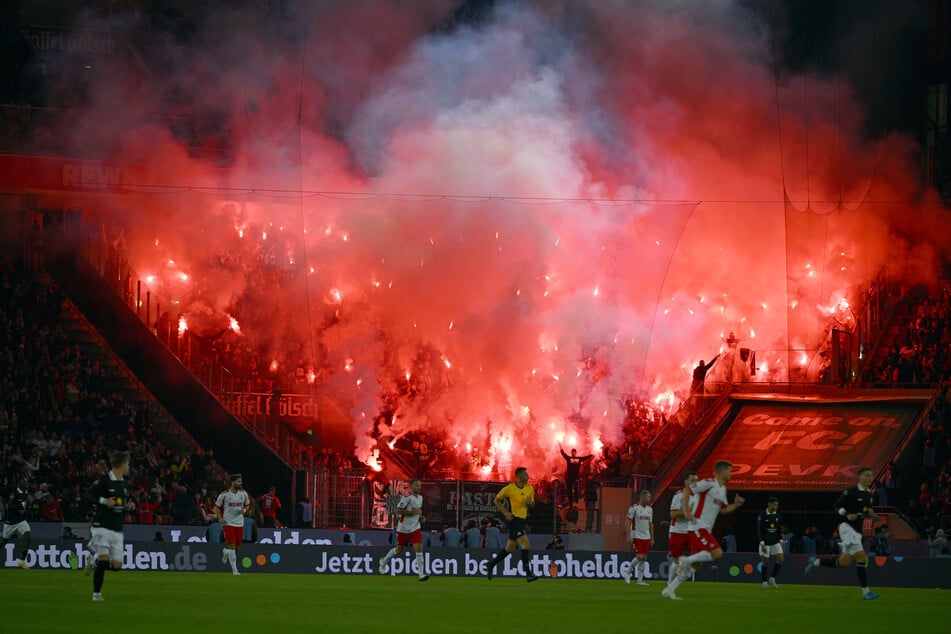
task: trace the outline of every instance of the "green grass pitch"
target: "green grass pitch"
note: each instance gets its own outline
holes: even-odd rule
[[[85,633],[128,632],[135,634],[203,631],[284,633],[294,631],[398,633],[488,632],[551,633],[614,632],[718,631],[819,632],[901,632],[913,627],[927,631],[942,631],[947,625],[951,590],[876,588],[882,599],[863,602],[857,586],[788,586],[766,591],[758,584],[688,582],[679,591],[684,601],[669,601],[658,596],[664,584],[656,580],[647,588],[616,581],[543,578],[529,585],[522,579],[500,579],[435,577],[422,584],[413,577],[318,575],[187,573],[122,571],[107,574],[102,603],[91,603],[92,579],[78,571],[0,570],[0,595],[4,606],[3,631],[12,633],[43,632]]]

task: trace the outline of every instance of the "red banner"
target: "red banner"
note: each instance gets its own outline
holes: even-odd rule
[[[194,189],[209,193],[220,191],[229,196],[237,187],[249,193],[246,174],[237,174],[230,170],[192,162],[182,168],[174,177],[154,171],[154,166],[75,158],[0,154],[0,191],[11,193],[48,193],[52,195],[81,193],[106,194],[166,194]],[[236,178],[241,180],[241,185],[234,182]]]
[[[877,471],[900,442],[924,405],[919,402],[892,402],[854,403],[819,404],[779,403],[743,406],[714,450],[707,458],[700,472],[702,478],[710,475],[717,460],[724,459],[733,462],[733,479],[727,488],[738,490],[838,490],[854,485],[859,467],[870,466]]]
[[[88,191],[99,192],[115,192],[122,191],[126,185],[141,185],[143,180],[141,167],[91,160],[0,154],[0,189],[13,191],[20,190]]]

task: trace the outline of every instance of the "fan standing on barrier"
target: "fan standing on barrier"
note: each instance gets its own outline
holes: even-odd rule
[[[421,524],[425,522],[425,518],[422,514],[423,498],[421,494],[421,482],[418,478],[410,482],[410,494],[401,497],[396,510],[399,520],[396,530],[397,540],[396,546],[388,551],[379,563],[379,573],[384,575],[387,563],[394,557],[402,555],[406,545],[411,544],[415,552],[415,561],[417,566],[418,578],[420,582],[427,581],[429,577],[425,570],[425,562],[422,550],[422,539]]]
[[[521,548],[521,560],[525,569],[527,582],[532,582],[538,579],[531,568],[530,557],[530,543],[527,536],[527,510],[535,505],[534,488],[528,484],[529,476],[526,467],[518,467],[515,472],[515,482],[506,485],[495,497],[494,504],[503,515],[508,523],[509,535],[505,548],[496,553],[492,560],[488,565],[487,578],[492,580],[496,566],[503,562],[515,549],[516,545]],[[508,500],[509,508],[504,505],[504,500]]]

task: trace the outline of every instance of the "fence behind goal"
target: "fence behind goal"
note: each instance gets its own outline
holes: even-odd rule
[[[396,506],[401,496],[409,493],[409,480],[373,481],[362,476],[319,473],[313,477],[315,528],[390,529],[397,525]],[[462,529],[472,520],[479,526],[483,519],[490,518],[497,523],[503,519],[494,504],[494,497],[507,482],[450,480],[446,481],[423,481],[422,489],[426,530],[441,530],[451,525]],[[528,515],[528,527],[531,534],[564,532],[568,525],[579,520],[578,509],[566,504],[563,484],[555,480],[548,488],[536,489],[536,505]]]

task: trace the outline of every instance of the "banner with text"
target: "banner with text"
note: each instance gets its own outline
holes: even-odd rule
[[[427,529],[441,530],[450,524],[462,529],[469,520],[474,520],[478,524],[485,518],[499,519],[499,514],[494,504],[495,495],[507,484],[503,482],[481,481],[456,481],[430,482],[423,482],[424,507]],[[376,528],[393,528],[396,524],[395,511],[399,498],[409,492],[409,481],[391,480],[386,487],[375,485],[373,491],[373,506],[372,525]]]
[[[243,574],[269,573],[334,575],[339,574],[412,578],[418,573],[410,548],[402,557],[392,558],[380,576],[379,561],[389,548],[377,547],[318,547],[254,544],[240,548],[237,564]],[[207,572],[231,575],[230,565],[221,563],[221,545],[197,543],[144,542],[125,545],[123,569],[160,572]],[[529,565],[534,573],[556,583],[558,579],[619,580],[632,561],[629,553],[585,551],[540,551],[531,551]],[[876,586],[943,588],[951,587],[951,558],[872,557],[870,565],[876,572]],[[441,577],[484,577],[494,552],[488,549],[434,548],[424,553],[424,565],[434,584]],[[56,569],[79,576],[88,553],[80,542],[42,540],[28,548],[25,562],[30,569]],[[725,554],[714,566],[706,565],[697,570],[696,581],[739,582],[760,585],[759,558],[756,553]],[[664,552],[652,552],[647,556],[646,579],[660,581],[667,580],[670,562]],[[854,585],[854,576],[820,568],[807,582],[831,585]],[[793,556],[783,571],[784,583],[807,583],[804,572],[807,556]],[[510,556],[497,570],[498,579],[523,580],[526,573],[517,556]],[[3,569],[16,570],[20,549],[8,542],[0,551]]]
[[[145,185],[144,172],[140,166],[89,160],[0,154],[0,188],[13,191],[36,190],[109,192],[128,191],[128,186]]]
[[[259,417],[274,417],[282,420],[293,419],[305,419],[320,420],[319,398],[313,394],[301,394],[283,393],[277,394],[258,392],[236,392],[226,394],[225,397],[230,409],[250,418]]]
[[[869,466],[877,470],[883,466],[923,407],[921,402],[894,401],[861,403],[777,403],[744,405],[717,446],[706,459],[700,471],[701,477],[709,477],[717,460],[724,459],[733,462],[733,478],[728,488],[740,490],[838,490],[854,485],[859,467]]]

